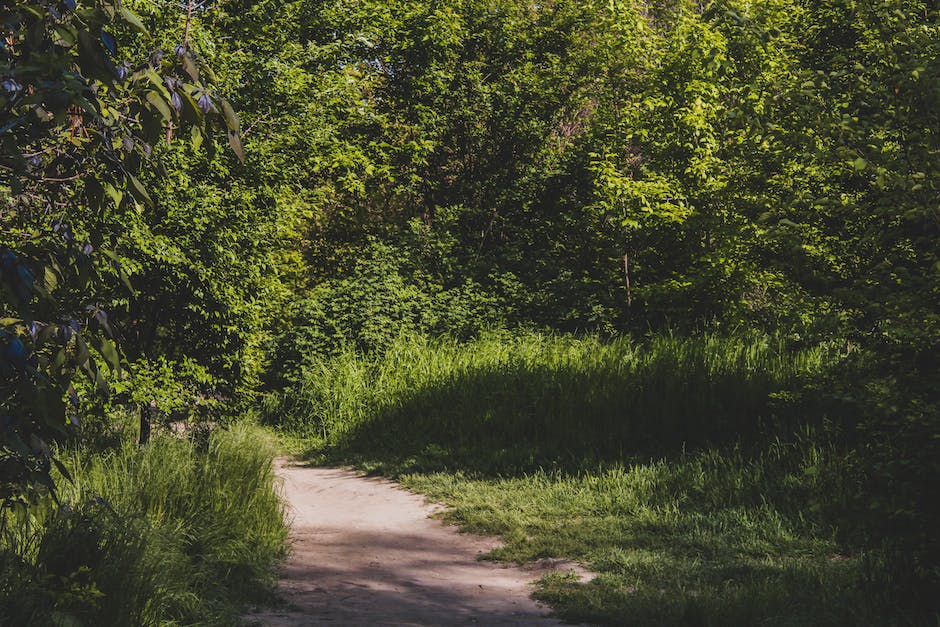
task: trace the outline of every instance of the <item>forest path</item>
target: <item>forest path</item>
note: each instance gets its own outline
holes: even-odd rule
[[[281,569],[279,591],[288,605],[283,609],[270,609],[245,617],[249,621],[273,627],[327,624],[354,625],[561,625],[559,621],[548,616],[548,610],[531,599],[532,581],[559,565],[542,564],[535,570],[478,561],[478,556],[499,546],[499,540],[462,533],[428,516],[442,508],[426,504],[423,497],[408,492],[389,480],[363,476],[346,469],[306,467],[281,459],[277,469],[292,520],[292,553]],[[566,569],[578,568],[565,563]]]

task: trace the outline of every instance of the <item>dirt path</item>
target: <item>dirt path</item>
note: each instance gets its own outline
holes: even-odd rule
[[[292,555],[282,568],[280,590],[288,608],[253,614],[247,618],[273,627],[322,624],[361,625],[444,625],[467,624],[494,625],[560,625],[560,621],[547,617],[548,610],[529,598],[533,589],[530,582],[545,573],[478,561],[477,556],[498,546],[496,539],[458,533],[455,528],[428,517],[435,510],[420,496],[409,493],[388,480],[361,476],[345,469],[311,468],[284,463],[278,468],[292,517]]]

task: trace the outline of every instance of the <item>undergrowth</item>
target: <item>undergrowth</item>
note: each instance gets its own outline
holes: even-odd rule
[[[245,602],[267,598],[274,576],[273,566],[284,550],[286,536],[281,503],[272,488],[274,444],[259,429],[240,425],[228,430],[217,430],[202,444],[165,435],[140,448],[131,443],[101,453],[78,447],[58,453],[72,479],[57,478],[59,507],[48,498],[25,509],[4,510],[0,530],[0,624],[123,625],[234,624]]]
[[[467,343],[402,335],[383,352],[366,355],[350,351],[311,363],[295,385],[266,399],[266,418],[312,461],[349,464],[399,478],[406,486],[454,506],[446,517],[471,531],[503,535],[507,545],[488,557],[523,562],[545,557],[579,559],[598,574],[590,583],[563,574],[546,577],[537,594],[567,619],[607,624],[658,625],[834,625],[931,623],[920,598],[906,604],[904,594],[910,583],[888,562],[889,552],[875,542],[858,542],[850,507],[861,481],[850,444],[826,415],[824,382],[843,357],[830,345],[793,347],[783,338],[758,334],[685,336],[659,335],[640,341],[523,333],[491,334]]]
[[[307,367],[299,383],[267,399],[264,411],[270,424],[330,449],[334,455],[378,453],[388,470],[451,468],[505,473],[551,465],[571,468],[598,459],[618,459],[634,454],[656,454],[701,445],[744,441],[769,429],[785,428],[802,418],[792,414],[794,391],[826,370],[836,358],[827,346],[790,351],[783,339],[755,334],[729,338],[710,334],[691,339],[662,334],[640,344],[626,337],[605,342],[591,336],[581,338],[534,333],[510,334],[492,333],[469,343],[404,334],[385,351],[367,357],[350,350]]]

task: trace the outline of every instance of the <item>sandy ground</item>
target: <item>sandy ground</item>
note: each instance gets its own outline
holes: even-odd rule
[[[561,625],[548,615],[548,610],[531,599],[532,583],[549,569],[578,570],[573,564],[540,564],[538,569],[509,568],[476,559],[500,544],[495,539],[465,534],[430,517],[437,507],[426,505],[423,497],[409,493],[386,479],[361,476],[345,469],[303,467],[284,462],[277,472],[283,479],[283,490],[292,520],[292,554],[281,570],[280,593],[287,606],[248,615],[247,620],[272,627],[327,624],[346,625]]]

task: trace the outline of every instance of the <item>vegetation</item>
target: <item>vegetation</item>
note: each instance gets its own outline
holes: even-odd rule
[[[73,480],[59,483],[59,506],[48,501],[27,509],[3,510],[0,543],[0,615],[2,624],[156,625],[177,624],[233,624],[245,600],[264,600],[273,577],[273,565],[282,554],[286,535],[280,501],[272,490],[274,444],[255,428],[239,427],[215,433],[201,445],[174,438],[159,438],[145,448],[128,441],[102,456],[83,449],[61,450],[60,457]]]
[[[432,473],[403,475],[404,485],[456,506],[445,517],[472,532],[501,535],[508,543],[487,558],[522,562],[557,557],[579,560],[597,574],[589,583],[562,572],[545,577],[536,596],[552,605],[565,619],[592,624],[671,625],[727,624],[815,625],[917,623],[925,619],[916,609],[898,604],[896,595],[905,584],[886,576],[882,554],[848,549],[820,519],[820,497],[840,497],[846,480],[835,451],[819,448],[808,438],[775,443],[759,454],[708,450],[680,457],[633,464],[598,467],[575,474],[557,470],[503,478],[472,478],[466,474]]]
[[[15,2],[1,11],[7,34],[0,55],[3,94],[0,98],[0,187],[5,199],[0,245],[3,267],[0,330],[2,341],[3,428],[0,437],[0,493],[5,502],[26,499],[31,486],[51,487],[49,444],[67,435],[66,425],[80,425],[75,377],[85,375],[90,390],[108,391],[106,369],[120,375],[120,358],[106,277],[121,280],[132,293],[122,254],[145,207],[154,208],[154,201],[138,177],[144,160],[165,136],[168,142],[180,124],[189,124],[195,137],[208,129],[210,118],[223,118],[238,151],[238,121],[231,107],[199,75],[207,69],[190,50],[187,32],[172,58],[157,50],[127,58],[117,67],[117,34],[127,39],[128,48],[141,48],[149,32],[133,9],[106,1],[83,4],[69,3]],[[123,303],[129,294],[121,288]]]
[[[363,357],[352,350],[305,369],[305,378],[269,404],[266,415],[304,440],[308,456],[319,462],[350,463],[400,478],[406,486],[455,506],[445,517],[472,531],[502,535],[508,544],[487,557],[524,562],[549,556],[582,560],[599,575],[588,584],[560,575],[547,577],[539,594],[569,619],[616,624],[878,624],[896,619],[917,622],[925,616],[908,605],[916,578],[891,574],[883,546],[865,547],[844,515],[861,478],[832,423],[811,424],[802,413],[816,401],[796,396],[845,359],[829,347],[793,349],[781,340],[755,334],[726,338],[707,334],[692,339],[661,335],[637,342],[531,334],[489,335],[468,344],[403,335],[379,356]]]
[[[281,395],[269,397],[265,413],[269,421],[339,451],[379,453],[396,473],[416,468],[466,469],[490,473],[525,471],[545,466],[585,467],[597,461],[652,455],[707,445],[741,441],[744,436],[791,431],[802,422],[785,395],[824,373],[836,360],[834,353],[823,348],[788,350],[784,341],[755,334],[735,338],[655,336],[642,345],[626,339],[604,342],[592,337],[577,338],[534,333],[490,334],[466,345],[450,339],[426,340],[418,336],[402,336],[381,354],[366,358],[351,350],[304,369],[304,379]]]
[[[621,622],[625,613],[653,622],[785,620],[784,597],[802,598],[801,622],[928,622],[938,609],[931,593],[940,581],[940,401],[940,267],[937,214],[940,11],[925,1],[649,0],[523,2],[519,0],[186,0],[183,4],[137,0],[17,0],[0,9],[0,493],[5,508],[3,550],[18,555],[40,611],[88,617],[125,593],[110,587],[107,563],[95,563],[72,584],[48,578],[50,553],[26,538],[95,531],[125,559],[145,564],[154,549],[124,543],[142,523],[161,529],[157,543],[188,542],[186,526],[158,526],[143,494],[108,508],[77,497],[83,471],[186,453],[200,469],[233,423],[255,413],[322,459],[352,460],[454,501],[458,520],[508,535],[507,558],[526,559],[528,542],[589,561],[603,574],[594,584],[548,581],[543,591],[571,615]],[[208,591],[140,581],[189,600],[164,614],[128,600],[117,605],[141,620],[221,620],[233,586],[264,579],[261,553],[241,552],[245,578],[214,577]],[[138,452],[111,427],[122,416],[156,436]],[[519,519],[473,509],[480,497],[519,504]],[[570,540],[547,538],[557,520],[594,521]],[[209,483],[179,507],[216,502],[228,484]],[[684,566],[664,582],[666,558]],[[268,529],[261,514],[242,529]]]

